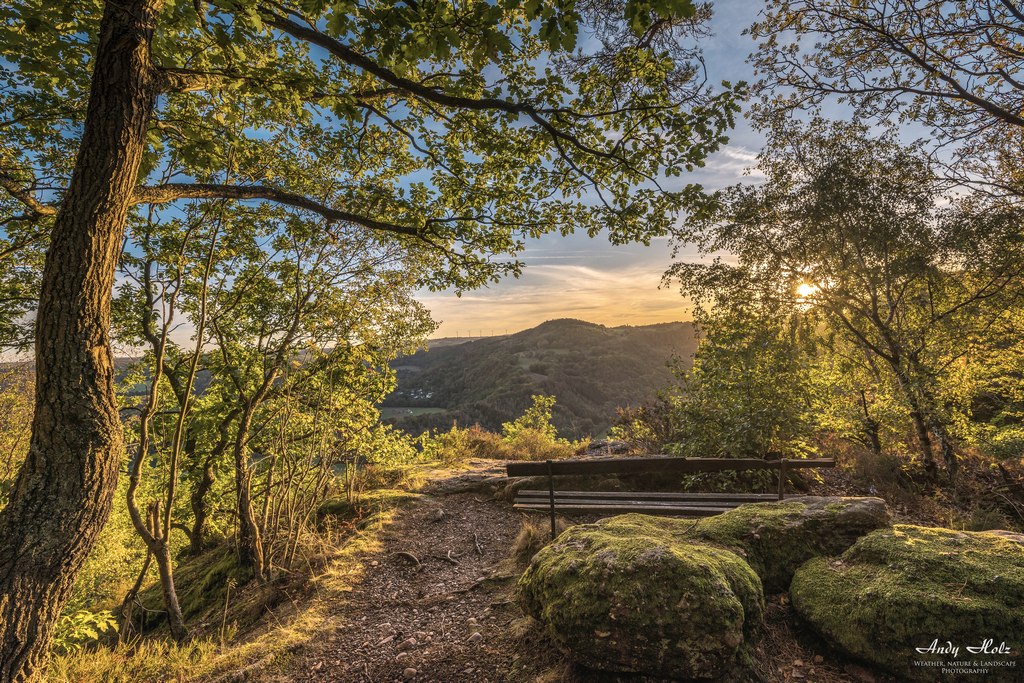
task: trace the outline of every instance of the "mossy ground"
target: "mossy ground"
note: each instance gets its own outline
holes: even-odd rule
[[[881,530],[865,536],[838,559],[817,558],[802,566],[794,576],[791,591],[794,607],[816,630],[845,651],[908,678],[919,680],[957,680],[955,675],[943,677],[940,671],[913,665],[911,661],[952,658],[916,653],[915,648],[949,641],[960,646],[960,659],[979,660],[987,657],[966,652],[966,646],[980,646],[985,639],[993,639],[997,645],[1004,640],[1016,656],[1016,668],[995,668],[984,680],[1019,681],[1024,662],[1019,653],[1024,649],[1024,546],[996,535],[898,524],[890,530]]]

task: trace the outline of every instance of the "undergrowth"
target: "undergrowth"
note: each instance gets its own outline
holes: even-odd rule
[[[134,683],[140,681],[215,681],[226,675],[258,666],[272,672],[274,666],[285,662],[291,650],[322,635],[331,606],[343,601],[365,575],[364,558],[381,549],[381,531],[392,523],[400,506],[418,497],[406,491],[388,490],[364,493],[363,504],[352,506],[334,500],[320,509],[324,531],[335,536],[325,555],[310,562],[306,574],[285,576],[263,584],[249,580],[248,574],[239,568],[231,544],[225,544],[181,563],[175,571],[182,607],[194,637],[186,644],[169,641],[157,608],[161,606],[158,582],[148,586],[139,597],[152,615],[147,624],[148,633],[132,643],[114,647],[95,643],[76,652],[54,653],[45,679],[51,683],[78,683],[100,681],[107,683]]]

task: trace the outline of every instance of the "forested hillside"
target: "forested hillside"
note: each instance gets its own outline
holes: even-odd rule
[[[561,318],[515,334],[429,349],[400,359],[393,364],[398,373],[398,388],[385,400],[385,415],[396,425],[416,433],[429,428],[447,428],[455,421],[464,426],[476,424],[498,432],[502,423],[522,413],[529,404],[531,395],[541,393],[557,397],[553,420],[562,435],[576,438],[602,435],[614,420],[616,408],[640,403],[654,396],[673,379],[669,364],[674,358],[688,366],[696,343],[691,323],[671,323],[632,327],[628,326],[611,328],[578,320]]]

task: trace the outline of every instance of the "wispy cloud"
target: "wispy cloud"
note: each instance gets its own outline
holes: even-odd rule
[[[607,270],[584,265],[554,264],[538,264],[528,267],[522,277],[459,297],[443,293],[425,293],[419,298],[442,324],[438,332],[440,336],[501,334],[529,328],[549,319],[571,317],[606,325],[645,324],[689,319],[688,304],[673,287],[660,288],[662,271],[647,264],[612,270]]]

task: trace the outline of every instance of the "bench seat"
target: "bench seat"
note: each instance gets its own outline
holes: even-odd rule
[[[621,492],[554,491],[555,508],[564,513],[621,514],[632,512],[673,516],[699,517],[713,515],[730,510],[744,503],[773,501],[779,498],[774,494],[741,493],[737,494],[717,493]],[[542,490],[520,490],[513,501],[515,509],[549,512],[551,504],[551,492]]]
[[[586,514],[614,515],[632,512],[665,516],[706,517],[729,511],[743,504],[784,500],[787,471],[795,469],[833,467],[836,463],[831,459],[788,459],[770,460],[743,458],[684,458],[664,456],[529,462],[511,462],[506,465],[508,477],[546,476],[549,490],[519,490],[512,503],[516,509],[531,512],[545,512],[550,516],[552,537],[556,534],[555,512]],[[630,474],[657,472],[688,474],[703,472],[745,471],[768,470],[778,472],[778,493],[631,492],[627,491],[555,491],[554,477],[567,475]]]

